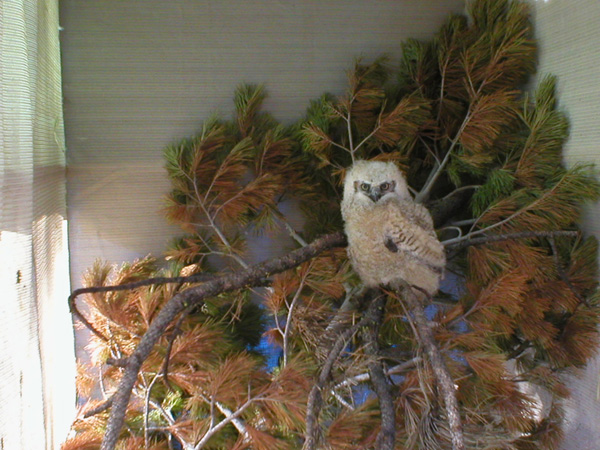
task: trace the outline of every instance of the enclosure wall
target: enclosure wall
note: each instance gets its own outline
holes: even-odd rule
[[[571,134],[565,150],[567,163],[573,164],[577,162],[600,164],[600,79],[597,74],[600,66],[600,3],[596,0],[531,0],[535,15],[536,33],[540,42],[540,64],[538,68],[539,77],[552,73],[558,77],[558,95],[560,108],[566,111],[571,123]],[[600,361],[597,357],[588,366],[584,372],[573,377],[570,383],[572,396],[567,405],[567,415],[566,434],[563,446],[564,450],[596,450],[600,439],[600,403],[598,385],[600,378]],[[583,228],[600,237],[600,206],[589,205]]]

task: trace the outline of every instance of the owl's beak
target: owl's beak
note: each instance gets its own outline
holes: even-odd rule
[[[380,192],[379,188],[372,188],[367,194],[370,199],[374,202],[377,202],[382,196],[381,192]]]

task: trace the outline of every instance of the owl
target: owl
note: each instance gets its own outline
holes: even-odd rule
[[[401,280],[431,295],[437,292],[445,264],[444,248],[436,236],[432,219],[427,209],[413,200],[409,192],[405,178],[395,165],[389,162],[359,160],[355,162],[346,174],[341,209],[348,241],[348,254],[354,269],[367,287],[386,285],[396,286]]]

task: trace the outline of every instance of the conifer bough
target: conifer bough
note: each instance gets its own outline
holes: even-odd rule
[[[327,249],[344,244],[345,240],[343,233],[335,233],[323,237],[306,246],[291,252],[289,254],[237,272],[221,276],[198,286],[189,288],[176,295],[162,308],[145,333],[133,353],[127,358],[125,369],[117,390],[112,400],[112,410],[101,448],[103,450],[113,450],[115,446],[125,419],[125,414],[132,390],[137,379],[142,364],[147,358],[155,344],[178,314],[182,313],[185,309],[200,304],[204,299],[226,292],[250,287],[259,284],[268,276],[291,269],[316,256]]]

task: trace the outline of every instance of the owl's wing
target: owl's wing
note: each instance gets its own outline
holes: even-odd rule
[[[383,238],[385,247],[393,253],[402,252],[421,263],[437,271],[437,268],[443,268],[445,264],[445,257],[444,248],[435,235],[429,214],[425,208],[413,208],[407,205],[403,205],[401,209],[396,208],[389,211],[387,224],[384,228],[384,234]],[[412,206],[422,206],[413,203]],[[423,216],[423,212],[427,215]]]
[[[435,235],[433,220],[429,212],[422,204],[418,203],[410,202],[406,203],[412,203],[412,210],[414,218],[414,222],[419,226],[431,234]]]

